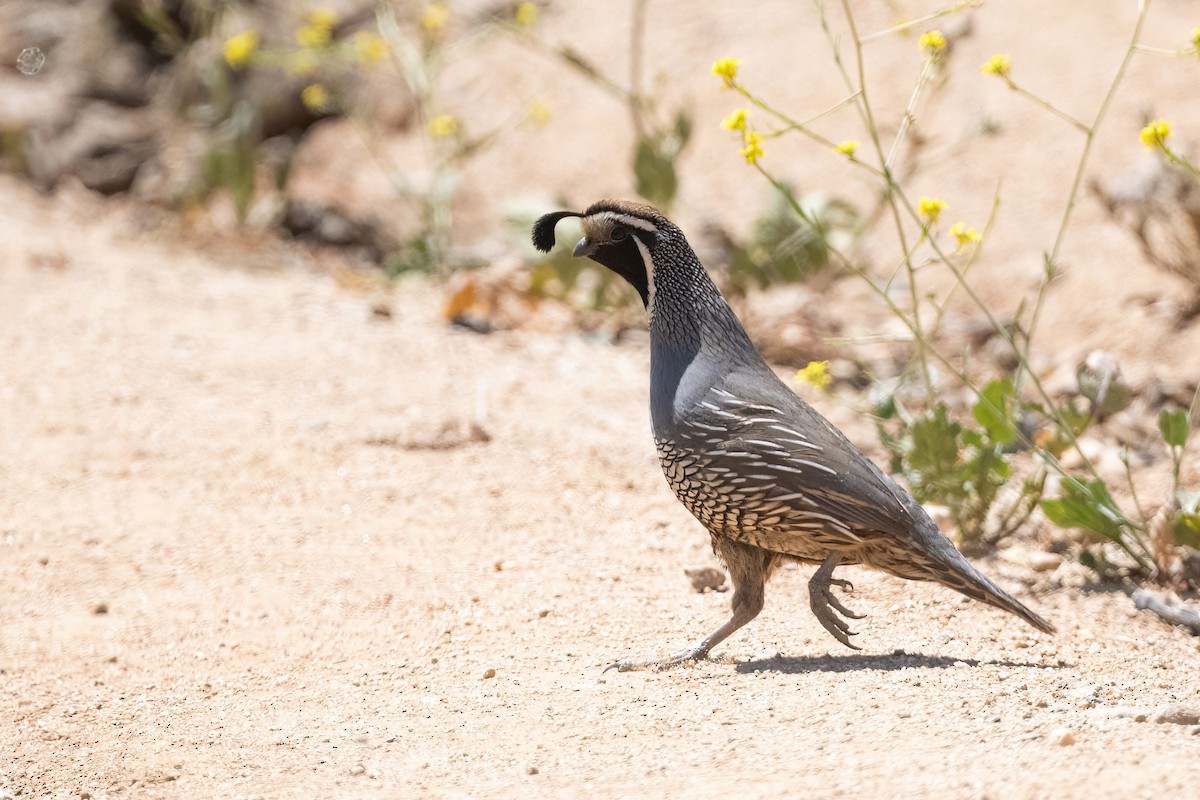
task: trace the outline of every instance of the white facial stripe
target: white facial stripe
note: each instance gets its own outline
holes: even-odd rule
[[[607,211],[594,215],[597,218],[605,218],[626,226],[631,227],[650,232],[656,232],[657,228],[650,222],[644,219],[634,216]]]
[[[647,309],[650,316],[653,316],[654,309],[655,286],[653,261],[647,246],[636,236],[631,237],[637,246],[643,260],[647,279],[648,293]]]

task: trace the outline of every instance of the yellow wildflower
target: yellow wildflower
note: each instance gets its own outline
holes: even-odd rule
[[[1193,28],[1190,34],[1190,41],[1198,56],[1200,56],[1200,26],[1198,26]]]
[[[923,34],[919,39],[919,46],[926,54],[932,58],[937,58],[944,52],[947,46],[947,41],[944,35],[938,30],[932,30]]]
[[[919,214],[927,219],[931,225],[936,223],[940,214],[946,207],[946,203],[940,199],[923,196],[919,199],[918,208]]]
[[[372,64],[382,59],[390,52],[387,42],[378,34],[366,31],[358,31],[352,39],[356,58],[361,64]]]
[[[517,7],[515,13],[515,19],[516,23],[519,27],[528,29],[534,26],[538,21],[540,12],[536,3],[532,2],[521,2]]]
[[[227,39],[224,45],[224,59],[231,68],[238,69],[246,65],[257,48],[259,43],[259,37],[256,31],[248,30]]]
[[[973,243],[981,241],[981,235],[976,228],[967,226],[962,220],[954,224],[950,229],[950,234],[956,239],[958,248],[960,249]]]
[[[543,100],[536,98],[529,103],[528,110],[528,118],[530,122],[538,126],[545,125],[552,118],[552,110],[549,104]]]
[[[332,38],[332,28],[336,21],[336,14],[326,9],[316,9],[308,16],[308,24],[298,30],[296,36],[297,42],[303,47],[319,48],[327,46]]]
[[[309,18],[310,24],[317,27],[331,28],[337,23],[337,17],[335,13],[328,9],[316,9],[310,13]]]
[[[420,23],[427,36],[432,39],[438,38],[442,35],[450,15],[449,9],[445,5],[431,4],[425,7],[421,16]]]
[[[1140,133],[1140,142],[1145,145],[1147,149],[1164,148],[1166,140],[1171,133],[1170,123],[1162,119],[1157,119],[1144,126]]]
[[[860,142],[856,140],[846,140],[835,145],[835,150],[839,153],[846,156],[847,158],[854,159],[857,148],[859,146]]]
[[[764,137],[756,131],[745,131],[744,142],[745,146],[739,151],[748,164],[754,164],[764,155],[761,145]]]
[[[993,75],[1000,77],[1007,77],[1011,69],[1011,61],[1009,56],[1000,54],[995,54],[981,68],[981,73]]]
[[[796,375],[796,380],[805,382],[821,390],[825,390],[832,381],[832,376],[828,373],[829,361],[810,361],[806,367],[798,371]]]
[[[744,131],[746,126],[746,117],[747,113],[745,109],[736,109],[727,116],[720,124],[723,129]]]
[[[304,88],[301,95],[302,102],[309,109],[315,111],[321,111],[327,109],[329,102],[329,96],[325,87],[320,84],[313,84]]]
[[[723,79],[723,88],[732,88],[737,74],[738,67],[742,63],[740,59],[734,58],[723,58],[714,62],[711,73]]]
[[[459,133],[460,125],[458,119],[452,115],[446,114],[432,118],[428,125],[429,134],[434,138],[450,138],[455,136]]]

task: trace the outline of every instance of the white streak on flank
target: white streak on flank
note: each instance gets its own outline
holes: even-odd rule
[[[773,497],[770,499],[775,502],[785,502],[797,499],[808,501],[807,496],[801,493],[791,493],[789,494]]]
[[[714,426],[694,421],[686,423],[687,426],[709,431],[721,433],[727,433],[726,429],[718,426]]]
[[[736,398],[736,395],[722,389],[716,387],[712,387],[712,392],[721,396],[732,398]]]
[[[822,464],[801,459],[794,459],[799,463],[807,465],[826,472],[832,475],[837,475],[837,473],[834,469]]]
[[[773,418],[757,417],[752,418],[743,418],[742,421],[745,424],[756,424],[760,423],[767,424],[777,421]]]
[[[789,442],[801,447],[805,447],[818,452],[823,452],[823,448],[819,446],[806,441],[802,441],[793,439],[786,439],[786,438],[781,441]]]
[[[739,401],[737,404],[749,409],[759,411],[764,411],[769,413],[778,414],[783,413],[778,409],[767,404],[743,402]]]
[[[738,420],[739,416],[733,413],[724,411],[718,409],[713,412],[721,416],[736,420]]]
[[[808,438],[802,433],[790,428],[776,424],[772,424],[768,426],[774,430],[796,437],[798,439],[804,440]]]
[[[698,404],[705,408],[709,409],[713,411],[719,411],[718,407],[706,401],[702,401]]]
[[[830,523],[839,530],[853,536],[854,535],[842,521],[825,514],[817,512],[805,512],[805,519],[821,519]],[[859,539],[855,535],[854,539]]]
[[[779,443],[764,440],[748,439],[744,439],[743,442],[747,444],[752,444],[778,450],[782,450],[787,449],[778,444]]]
[[[774,464],[770,467],[775,470],[797,474],[805,474],[802,470],[790,467],[788,467],[776,464]],[[801,463],[807,463],[806,461]]]

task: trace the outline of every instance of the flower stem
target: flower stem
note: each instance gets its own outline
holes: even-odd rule
[[[1039,106],[1052,113],[1073,126],[1086,135],[1092,130],[1086,125],[1065,112],[1015,83],[1009,76],[1003,76],[1009,88]]]

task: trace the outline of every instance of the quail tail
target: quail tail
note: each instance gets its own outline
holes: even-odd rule
[[[985,576],[972,568],[969,574],[962,570],[939,578],[939,582],[971,598],[1012,613],[1026,621],[1030,625],[1046,633],[1055,633],[1057,628],[1001,589]]]
[[[953,589],[973,599],[1012,613],[1026,621],[1030,625],[1046,633],[1055,633],[1057,628],[1007,593],[979,571],[944,538],[944,547],[938,547],[935,556],[935,563],[926,567],[929,571],[927,578]]]

